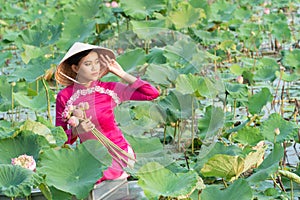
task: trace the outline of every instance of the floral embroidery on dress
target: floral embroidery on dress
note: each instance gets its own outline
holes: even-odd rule
[[[112,98],[117,105],[120,104],[120,100],[117,94],[113,91],[109,89],[106,89],[100,86],[96,86],[86,89],[81,89],[76,91],[70,98],[67,102],[64,110],[62,114],[62,118],[65,119],[67,119],[70,114],[70,109],[73,105],[74,102],[81,96],[83,96],[91,94],[95,92],[101,93],[102,94],[106,94],[112,97]]]

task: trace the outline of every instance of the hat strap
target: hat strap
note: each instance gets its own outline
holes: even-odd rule
[[[62,72],[60,72],[62,71],[58,72],[66,78],[78,84],[79,84],[83,85],[87,83],[82,83],[68,76]]]

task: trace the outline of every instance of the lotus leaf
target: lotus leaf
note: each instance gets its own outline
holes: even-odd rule
[[[0,164],[0,194],[4,194],[5,196],[12,197],[21,197],[28,196],[31,194],[31,190],[33,186],[37,186],[34,184],[37,184],[38,180],[39,180],[37,175],[32,171],[28,169],[26,169],[16,165],[2,164]]]
[[[165,22],[166,24],[165,20],[153,20],[149,21],[131,21],[132,26],[133,28],[133,32],[137,34],[140,39],[150,40],[151,39],[156,38],[158,34],[163,33],[168,31],[168,29],[166,29]]]
[[[210,200],[222,199],[239,200],[249,200],[253,198],[253,193],[251,188],[248,184],[246,180],[242,179],[238,179],[232,184],[227,188],[221,190],[218,186],[212,185],[213,186],[208,186],[202,191],[201,195],[201,199]]]
[[[282,116],[276,113],[272,113],[267,120],[262,123],[261,130],[262,135],[269,141],[271,142],[278,143],[292,139],[297,135],[297,128],[295,124],[294,123],[290,121],[286,121],[286,120],[282,118]],[[275,133],[275,129],[279,129],[279,133]]]
[[[17,135],[17,136],[13,138],[9,138],[0,140],[0,164],[10,164],[12,159],[24,154],[28,155],[33,156],[36,161],[38,160],[40,151],[45,148],[49,148],[49,144],[46,139],[42,136],[35,134],[30,131],[22,131],[22,132]]]
[[[178,30],[184,28],[192,27],[196,26],[197,23],[199,23],[200,19],[205,17],[205,14],[202,9],[192,7],[188,2],[180,2],[177,6],[181,8],[180,10],[173,11],[169,13],[169,18],[173,23],[174,24],[176,29]]]
[[[253,95],[249,98],[248,104],[248,108],[249,112],[253,115],[255,114],[259,114],[264,106],[269,102],[272,101],[273,97],[269,89],[267,88],[262,88],[261,91]]]
[[[263,136],[262,136],[259,128],[250,126],[244,126],[242,129],[238,130],[238,132],[234,134],[232,138],[236,141],[237,141],[242,144],[247,145],[253,145],[253,146],[259,142],[259,141],[263,140]]]
[[[145,0],[141,0],[137,1],[133,0],[121,0],[120,2],[125,13],[130,16],[136,19],[145,19],[150,16],[156,11],[160,11],[166,8],[165,0],[155,0],[151,1]]]
[[[141,168],[138,173],[139,179],[138,184],[144,191],[146,196],[150,199],[157,198],[161,196],[168,197],[179,198],[177,199],[188,198],[192,194],[194,190],[206,188],[202,180],[195,171],[190,171],[186,173],[179,173],[175,174],[170,171],[163,166],[158,163],[154,162],[149,162]]]
[[[208,160],[208,162],[204,164],[203,168],[201,169],[201,173],[206,177],[212,176],[217,177],[221,177],[227,180],[232,181],[239,178],[240,174],[244,171],[244,166],[245,162],[244,159],[238,156],[233,156],[221,154],[217,154]]]
[[[281,160],[284,154],[284,152],[283,147],[279,144],[274,144],[273,150],[272,151],[264,160],[260,166],[256,169],[255,168],[255,173],[250,176],[247,180],[250,182],[255,183],[266,180],[270,175],[278,170],[280,160]]]
[[[101,177],[103,172],[111,163],[111,158],[106,148],[101,145],[99,141],[93,140],[89,140],[79,145],[78,145],[76,149],[59,149],[61,150],[50,149],[44,152],[41,156],[40,167],[36,169],[38,172],[46,175],[46,181],[47,185],[52,186],[58,189],[69,193],[74,195],[79,199],[87,197],[89,193],[93,188],[97,180]]]
[[[206,138],[211,137],[217,134],[219,129],[220,129],[223,127],[225,120],[225,115],[221,107],[209,106],[205,108],[205,113],[203,117],[198,120],[198,129],[202,138]]]

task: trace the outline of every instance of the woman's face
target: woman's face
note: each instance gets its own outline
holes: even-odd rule
[[[93,81],[97,80],[99,77],[100,67],[100,63],[99,58],[97,53],[92,51],[86,56],[82,58],[78,64],[78,66],[74,65],[73,64],[72,68],[77,74],[77,80],[81,83],[87,83],[87,85]]]

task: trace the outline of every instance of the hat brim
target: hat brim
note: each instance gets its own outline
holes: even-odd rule
[[[62,73],[70,77],[74,78],[76,77],[76,73],[74,72],[73,71],[70,66],[66,65],[65,61],[74,55],[86,50],[96,50],[100,56],[100,54],[104,55],[108,55],[111,59],[115,59],[115,55],[113,51],[109,49],[102,47],[94,45],[92,45],[84,43],[77,42],[72,45],[72,46],[65,55],[58,65],[56,70],[55,77],[56,81],[60,84],[67,86],[72,84],[73,82],[65,77],[65,76],[60,73]]]

